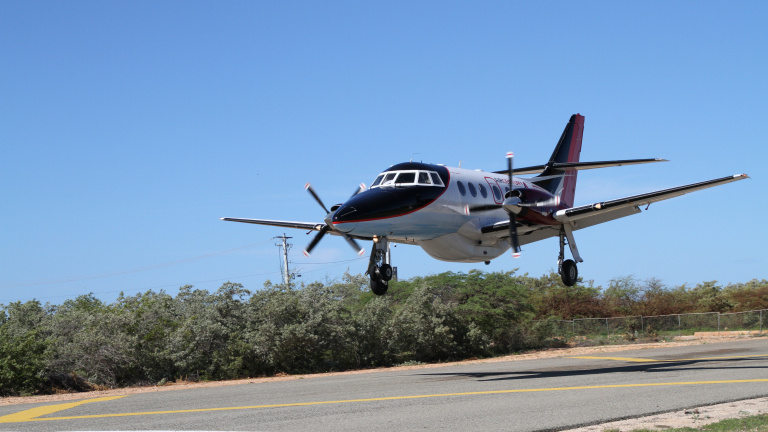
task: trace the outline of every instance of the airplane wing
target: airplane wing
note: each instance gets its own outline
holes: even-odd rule
[[[557,211],[553,216],[558,222],[571,223],[575,229],[579,229],[627,216],[641,212],[639,206],[645,205],[684,195],[688,193],[748,178],[745,173],[677,187],[591,204]]]
[[[269,220],[259,219],[230,218],[228,217],[224,217],[220,220],[256,224],[273,226],[289,228],[320,231],[325,225],[324,223],[298,222],[290,221]]]
[[[641,212],[640,206],[680,196],[692,192],[748,178],[747,174],[740,174],[682,186],[636,195],[588,205],[580,206],[558,211],[552,216],[559,222],[571,224],[572,228],[576,230],[636,214]],[[518,222],[519,243],[523,245],[559,235],[560,226],[527,224]],[[481,228],[483,234],[493,235],[503,238],[508,236],[509,226],[509,221],[502,221]]]

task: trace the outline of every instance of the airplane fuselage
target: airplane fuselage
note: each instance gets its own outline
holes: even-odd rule
[[[390,242],[417,244],[433,257],[445,261],[468,262],[484,262],[497,257],[509,249],[511,243],[492,234],[483,234],[480,228],[500,222],[509,222],[509,216],[502,206],[505,196],[512,189],[543,202],[548,201],[554,203],[553,195],[529,181],[514,177],[510,188],[508,176],[495,173],[429,164],[408,162],[395,165],[383,172],[369,189],[356,195],[333,211],[329,221],[335,229],[356,238],[386,237]],[[526,214],[537,223],[558,224],[549,214],[560,207],[552,205],[538,208]],[[387,175],[396,174],[387,182]],[[400,181],[401,176],[408,182]]]

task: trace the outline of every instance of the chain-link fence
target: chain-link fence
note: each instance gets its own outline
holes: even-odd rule
[[[558,321],[557,330],[557,336],[566,338],[577,337],[612,336],[624,336],[628,338],[691,335],[697,332],[754,331],[762,332],[767,330],[765,321],[768,317],[768,309],[731,313],[698,313],[652,316],[639,316],[604,318],[589,318]]]

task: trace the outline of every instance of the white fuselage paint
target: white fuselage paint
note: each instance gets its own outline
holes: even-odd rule
[[[488,261],[501,255],[510,248],[509,242],[494,235],[484,235],[480,232],[481,227],[509,220],[509,216],[501,207],[474,213],[468,210],[474,207],[501,204],[509,182],[507,176],[488,172],[447,167],[450,177],[444,193],[426,207],[405,215],[374,220],[339,224],[334,227],[355,236],[372,236],[385,237],[390,241],[399,243],[418,244],[432,257],[439,260],[455,262],[479,262]],[[514,188],[536,189],[546,193],[545,190],[526,180],[513,177]],[[462,196],[457,185],[459,181],[464,185],[466,193]],[[471,182],[477,191],[476,196],[471,195],[468,186]],[[492,189],[494,185],[499,187],[501,196],[495,195]],[[484,198],[480,192],[480,184],[484,187],[486,194]]]

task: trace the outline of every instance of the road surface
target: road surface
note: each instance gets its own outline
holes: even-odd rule
[[[349,431],[371,430],[410,431],[416,430],[511,431],[557,430],[668,411],[768,395],[768,342],[764,338],[722,343],[633,350],[586,356],[517,361],[461,364],[455,366],[330,376],[307,379],[147,393],[96,398],[86,396],[79,401],[0,406],[0,430],[244,430],[267,431]]]

